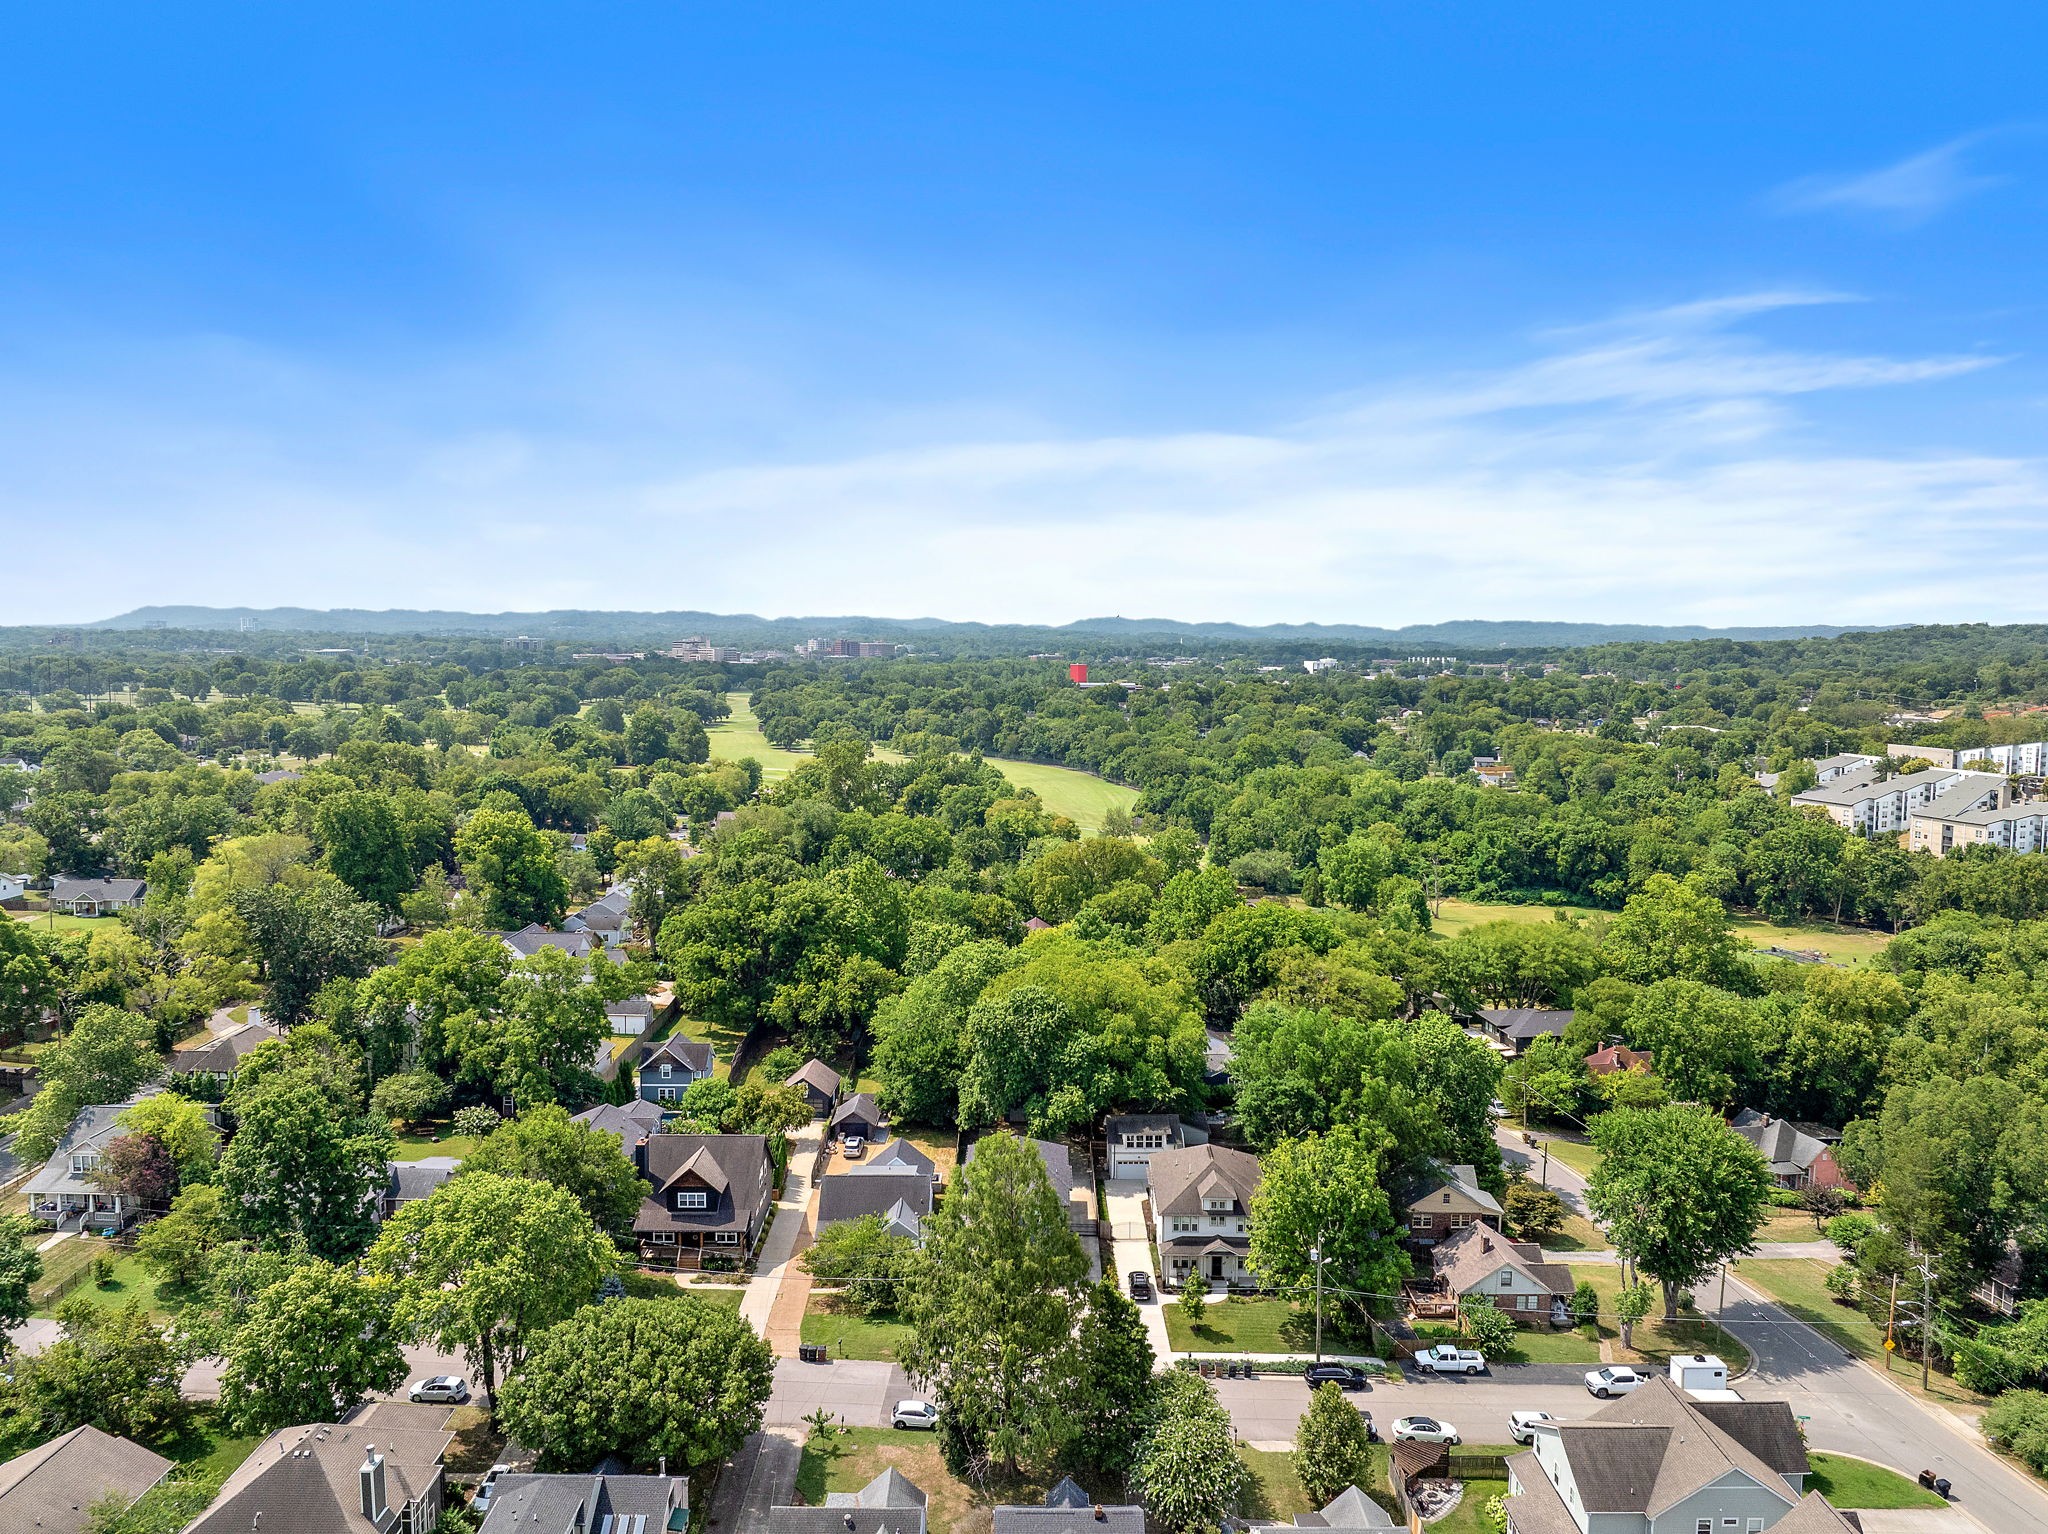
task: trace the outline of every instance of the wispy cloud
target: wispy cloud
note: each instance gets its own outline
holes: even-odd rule
[[[1985,132],[1966,135],[1872,171],[1846,175],[1818,175],[1800,178],[1775,190],[1770,201],[1781,212],[1844,210],[1876,215],[1907,225],[1921,224],[1963,199],[2008,180],[2005,176],[1972,171],[1966,156],[1990,135]]]
[[[546,377],[564,405],[535,426],[475,418],[424,430],[443,376],[336,380],[281,366],[294,408],[272,419],[216,402],[171,420],[164,388],[130,411],[0,388],[0,451],[17,489],[0,508],[13,568],[0,621],[65,620],[160,600],[499,609],[555,606],[879,613],[1048,622],[1113,611],[1265,621],[1311,618],[1394,623],[1468,615],[1726,623],[2018,617],[2034,613],[2048,573],[2048,469],[2040,460],[1900,446],[1877,452],[1829,450],[1812,422],[1824,400],[1942,382],[1997,363],[1984,355],[1858,355],[1775,344],[1756,332],[1770,312],[1843,299],[1840,294],[1736,293],[1539,336],[1525,360],[1484,373],[1385,380],[1292,422],[1233,430],[1096,435],[1020,430],[1001,435],[892,429],[893,444],[839,452],[678,449],[672,421],[626,417],[608,407],[631,355],[570,368],[556,347],[502,361],[499,371]]]

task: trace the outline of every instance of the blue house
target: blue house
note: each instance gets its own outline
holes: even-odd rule
[[[666,1105],[678,1103],[685,1089],[694,1082],[709,1079],[713,1074],[714,1056],[711,1045],[675,1035],[650,1047],[637,1068],[638,1095],[645,1101]]]

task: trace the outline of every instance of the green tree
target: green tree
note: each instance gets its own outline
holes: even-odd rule
[[[149,1444],[164,1444],[178,1435],[190,1417],[189,1407],[180,1395],[183,1359],[137,1301],[116,1309],[80,1297],[67,1303],[58,1313],[60,1338],[32,1359],[18,1360],[0,1398],[31,1444],[84,1424]]]
[[[1509,1175],[1503,1209],[1508,1230],[1516,1239],[1540,1243],[1563,1228],[1568,1212],[1561,1198],[1548,1188],[1537,1184],[1519,1170]]]
[[[617,1135],[574,1120],[563,1107],[543,1104],[501,1124],[463,1160],[458,1175],[488,1174],[546,1182],[572,1195],[594,1225],[616,1237],[628,1237],[649,1187],[626,1154]]]
[[[306,1018],[320,989],[334,979],[366,976],[383,955],[374,907],[355,898],[354,892],[330,875],[318,874],[297,881],[239,890],[232,895],[232,909],[243,924],[268,986],[271,1015],[280,1023],[295,1024]]]
[[[457,831],[455,853],[471,889],[483,901],[486,921],[500,930],[515,930],[535,922],[551,927],[560,922],[567,905],[567,886],[557,868],[552,848],[525,813],[513,809],[481,808]]]
[[[41,1229],[25,1215],[10,1214],[0,1217],[0,1354],[4,1354],[8,1345],[5,1334],[26,1319],[34,1308],[30,1296],[31,1287],[42,1277],[43,1263],[37,1248],[43,1239]]]
[[[375,1196],[386,1181],[393,1141],[387,1124],[367,1116],[332,1080],[305,1066],[259,1078],[245,1088],[240,1080],[228,1103],[239,1127],[220,1161],[218,1180],[237,1230],[259,1241],[297,1235],[321,1257],[339,1261],[358,1254],[376,1231]]]
[[[484,1382],[486,1394],[495,1394],[500,1373],[518,1370],[534,1337],[567,1318],[595,1292],[601,1279],[617,1265],[612,1246],[568,1191],[518,1178],[479,1173],[452,1179],[427,1198],[404,1206],[387,1222],[367,1256],[367,1269],[398,1281],[395,1313],[402,1328],[445,1349],[460,1348]]]
[[[907,1309],[912,1331],[898,1358],[913,1375],[930,1383],[940,1414],[940,1446],[954,1474],[995,1470],[1013,1477],[1021,1466],[1053,1464],[1072,1440],[1073,1337],[1089,1266],[1039,1157],[1026,1142],[1001,1131],[980,1139],[974,1157],[957,1171],[954,1186],[925,1225],[925,1238],[908,1287]]]
[[[1460,1318],[1466,1334],[1478,1350],[1488,1354],[1498,1354],[1510,1351],[1516,1346],[1518,1329],[1514,1318],[1497,1307],[1492,1297],[1482,1294],[1466,1295],[1460,1302]]]
[[[1325,1383],[1312,1392],[1309,1406],[1296,1431],[1294,1471],[1311,1504],[1321,1508],[1350,1486],[1365,1488],[1371,1484],[1370,1434],[1365,1420],[1335,1383]]]
[[[774,1359],[766,1344],[736,1312],[686,1294],[658,1300],[626,1299],[584,1307],[540,1335],[524,1363],[505,1384],[499,1417],[508,1434],[536,1450],[543,1471],[578,1469],[612,1454],[643,1466],[665,1455],[673,1471],[698,1469],[725,1460],[760,1426],[772,1387]]]
[[[1645,1320],[1653,1308],[1655,1299],[1654,1292],[1650,1284],[1638,1282],[1624,1286],[1617,1297],[1616,1312],[1623,1348],[1634,1348],[1633,1329]]]
[[[142,1227],[137,1237],[136,1250],[141,1266],[162,1284],[175,1288],[194,1288],[207,1279],[212,1253],[229,1234],[219,1188],[208,1185],[187,1186],[174,1200],[168,1213]]]
[[[220,1137],[203,1105],[172,1091],[153,1093],[123,1110],[117,1123],[131,1135],[145,1136],[161,1144],[175,1163],[181,1178],[187,1181],[206,1179],[219,1156]]]
[[[245,1432],[262,1433],[293,1423],[339,1421],[367,1394],[394,1389],[408,1369],[393,1322],[391,1285],[384,1280],[361,1277],[349,1269],[316,1262],[301,1267],[255,1296],[245,1320],[226,1345],[221,1397],[230,1415]]]
[[[429,933],[400,952],[394,963],[371,974],[357,988],[356,1007],[365,1046],[377,1077],[401,1069],[414,1054],[423,1066],[434,1069],[446,1059],[448,1022],[451,1017],[481,1018],[495,1013],[512,960],[503,943],[489,934],[459,927]]]
[[[1588,1185],[1588,1205],[1606,1226],[1620,1254],[1663,1286],[1666,1319],[1676,1319],[1678,1290],[1702,1282],[1721,1261],[1753,1250],[1755,1233],[1768,1212],[1773,1185],[1769,1170],[1756,1150],[1712,1112],[1688,1104],[1648,1110],[1618,1109],[1593,1121],[1593,1140],[1602,1157]]]
[[[0,925],[0,1041],[13,1042],[22,1038],[58,1000],[58,978],[47,941],[29,926],[11,919]]]
[[[590,1066],[597,1047],[610,1036],[601,988],[589,982],[590,964],[554,947],[545,947],[531,957],[517,962],[501,988],[497,1010],[491,1014],[452,1013],[444,1023],[447,1052],[462,1080],[486,1083],[494,1093],[512,1096],[521,1106],[548,1104],[565,1098],[586,1101],[596,1092]]]
[[[160,1072],[163,1060],[154,1047],[155,1028],[146,1017],[104,1004],[86,1006],[68,1035],[38,1055],[39,1092],[13,1121],[16,1134],[15,1154],[27,1165],[46,1160],[84,1106],[125,1102]]]
[[[1714,896],[1663,873],[1652,874],[1640,892],[1629,899],[1604,938],[1603,953],[1621,978],[1645,985],[1673,978],[1732,988],[1741,987],[1746,973],[1726,908]]]
[[[1264,1284],[1287,1291],[1298,1301],[1315,1285],[1317,1265],[1310,1251],[1321,1252],[1324,1287],[1364,1294],[1397,1293],[1412,1266],[1399,1240],[1404,1232],[1381,1185],[1382,1160],[1389,1141],[1370,1124],[1338,1126],[1322,1134],[1279,1142],[1263,1159],[1261,1180],[1250,1210],[1251,1237],[1247,1262]],[[1363,1302],[1353,1298],[1344,1304],[1355,1315],[1363,1310]]]
[[[864,1315],[896,1310],[904,1297],[903,1284],[910,1272],[916,1245],[909,1237],[892,1233],[879,1214],[841,1221],[824,1226],[798,1262],[818,1283],[840,1288],[842,1303]]]
[[[1089,1290],[1075,1340],[1079,1372],[1073,1415],[1077,1430],[1073,1451],[1080,1460],[1103,1474],[1127,1472],[1152,1393],[1155,1358],[1146,1328],[1136,1305],[1124,1295],[1114,1274],[1106,1274]]]
[[[314,818],[315,835],[324,849],[328,868],[361,899],[387,911],[396,911],[401,897],[412,889],[416,872],[411,834],[387,794],[365,790],[350,790],[322,799]]]
[[[380,1117],[406,1125],[419,1124],[440,1109],[448,1100],[448,1087],[439,1077],[426,1070],[412,1070],[388,1076],[378,1082],[371,1095],[372,1108]]]
[[[1235,1512],[1250,1484],[1250,1473],[1237,1452],[1231,1421],[1210,1385],[1189,1370],[1171,1370],[1160,1379],[1145,1431],[1137,1444],[1130,1479],[1150,1515],[1170,1530],[1214,1529]]]

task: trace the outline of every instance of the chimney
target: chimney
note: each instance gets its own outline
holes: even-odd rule
[[[666,1470],[666,1455],[664,1453],[658,1457],[658,1474],[665,1478],[667,1473]]]
[[[1095,1521],[1099,1523],[1106,1523],[1107,1520],[1106,1511],[1102,1504],[1096,1503],[1093,1508],[1093,1516]]]
[[[633,1157],[636,1168],[643,1176],[647,1173],[648,1147],[648,1138],[643,1135],[637,1139],[634,1149]]]
[[[1492,1244],[1490,1236],[1482,1235],[1482,1253],[1490,1253],[1492,1249]]]
[[[360,1503],[363,1516],[374,1525],[381,1523],[387,1510],[384,1461],[375,1451],[374,1445],[367,1445],[366,1459],[359,1471]]]

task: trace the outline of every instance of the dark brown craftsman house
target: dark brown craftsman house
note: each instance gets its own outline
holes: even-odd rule
[[[774,1170],[767,1137],[755,1134],[657,1134],[638,1142],[634,1158],[653,1187],[633,1224],[642,1261],[689,1270],[741,1264],[754,1252],[773,1201]]]

